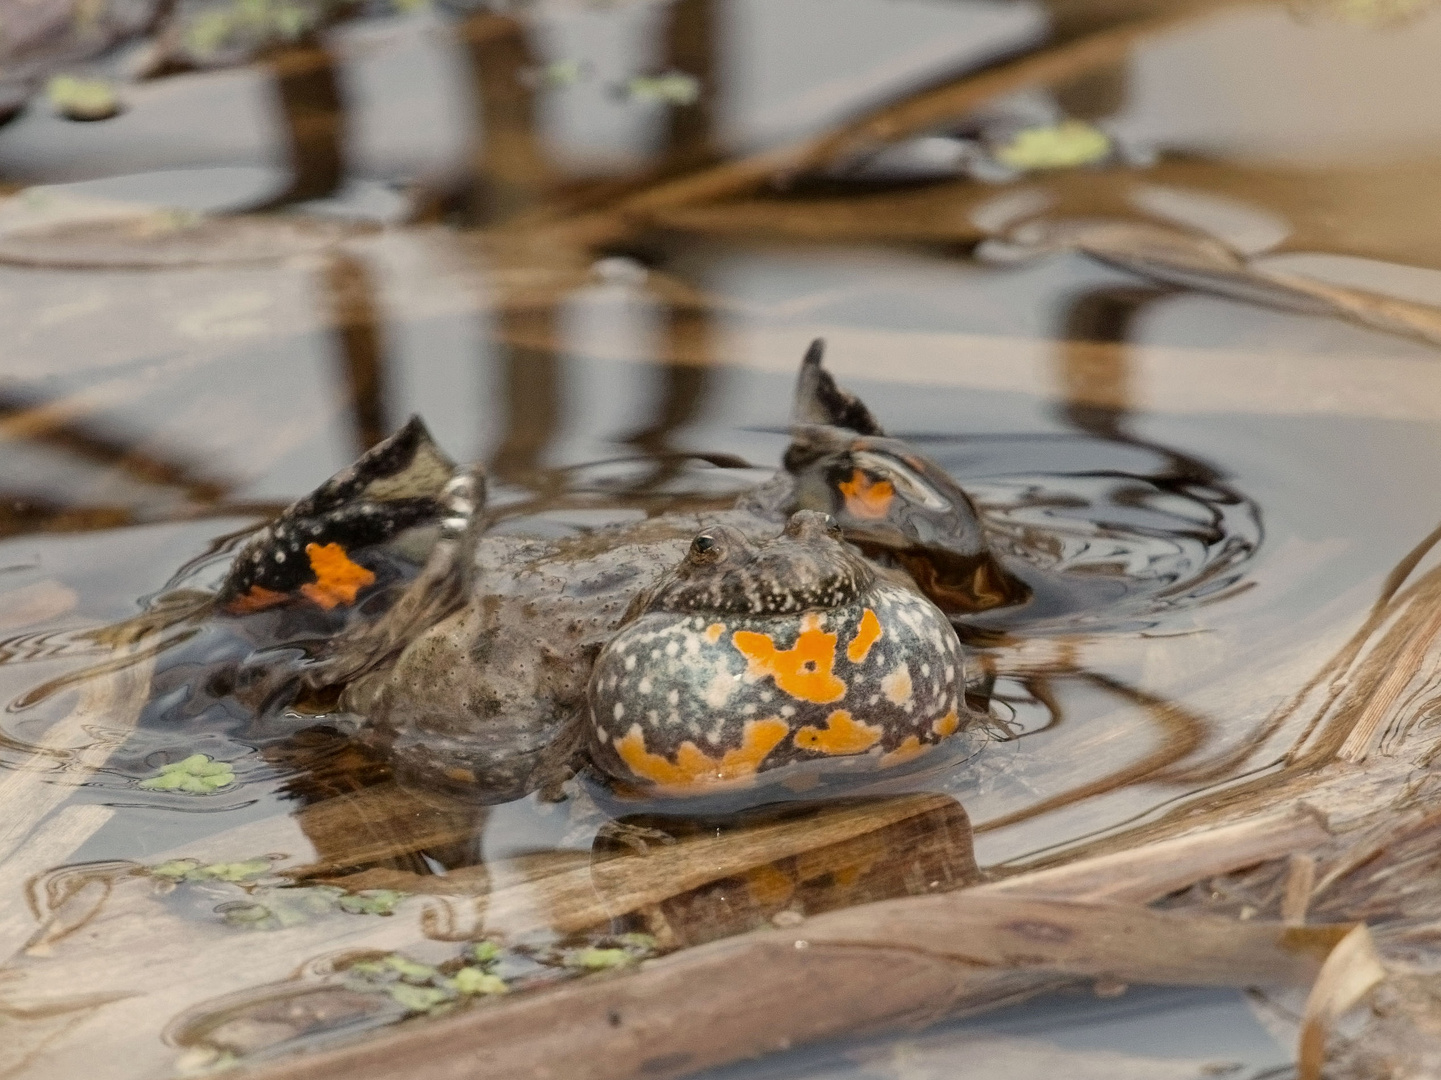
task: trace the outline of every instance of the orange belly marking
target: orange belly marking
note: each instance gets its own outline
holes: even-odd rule
[[[733,646],[748,660],[747,676],[752,679],[772,677],[778,689],[800,700],[818,704],[832,703],[845,697],[847,684],[833,674],[837,635],[821,631],[819,617],[810,612],[802,618],[802,630],[791,650],[779,650],[769,634],[737,630],[732,637]]]
[[[847,651],[848,659],[853,663],[858,664],[864,661],[871,648],[882,635],[882,628],[879,620],[872,609],[866,608],[859,624],[856,635],[849,644]]]
[[[689,740],[681,743],[674,762],[647,749],[644,734],[639,724],[635,724],[614,745],[621,758],[635,775],[664,787],[685,788],[745,779],[754,775],[765,758],[789,733],[789,725],[777,717],[746,721],[742,731],[742,746],[727,751],[719,758],[712,758]]]
[[[847,710],[836,710],[829,715],[824,729],[806,725],[795,732],[794,741],[798,747],[836,756],[860,754],[872,748],[881,738],[883,729],[855,720]]]

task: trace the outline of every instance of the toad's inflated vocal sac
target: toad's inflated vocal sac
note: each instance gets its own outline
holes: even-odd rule
[[[876,775],[920,756],[966,726],[964,655],[947,615],[1016,602],[1025,592],[989,552],[974,505],[948,475],[901,441],[885,437],[868,409],[824,371],[818,341],[803,360],[796,393],[792,439],[778,474],[724,511],[668,514],[551,539],[488,532],[481,470],[454,466],[415,419],[254,535],[237,556],[215,599],[220,616],[265,645],[264,707],[283,705],[300,691],[339,690],[339,707],[363,718],[362,737],[380,747],[403,777],[497,803],[552,784],[585,760],[629,791],[683,797],[783,781],[794,787],[830,773]]]

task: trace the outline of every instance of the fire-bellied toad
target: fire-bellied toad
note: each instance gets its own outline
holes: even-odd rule
[[[1025,593],[989,553],[974,505],[945,473],[900,440],[887,438],[865,405],[833,383],[816,341],[801,365],[790,444],[778,475],[719,513],[669,513],[554,540],[487,531],[484,474],[449,462],[416,419],[259,531],[239,553],[215,600],[223,618],[245,620],[250,639],[295,644],[300,659],[266,685],[271,705],[302,688],[338,687],[341,707],[364,718],[365,737],[382,748],[400,773],[424,783],[464,788],[483,801],[511,800],[548,782],[587,749],[593,765],[634,788],[683,795],[795,776],[810,765],[877,770],[919,755],[966,725],[963,652],[946,615],[1014,602]]]

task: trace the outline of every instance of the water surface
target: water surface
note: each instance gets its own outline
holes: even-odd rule
[[[503,942],[499,975],[515,989],[584,971],[577,949],[668,950],[802,913],[966,882],[1078,853],[1304,756],[1307,715],[1281,708],[1364,619],[1388,573],[1441,518],[1437,344],[1441,251],[1430,200],[1441,155],[1433,109],[1441,17],[1383,29],[1260,3],[1134,26],[1081,5],[919,1],[677,3],[546,4],[513,16],[440,9],[339,22],[306,41],[121,87],[127,110],[111,121],[74,124],[38,98],[0,132],[0,305],[7,341],[0,367],[0,753],[17,822],[0,936],[12,960],[1,992],[24,1034],[6,1076],[167,1075],[350,1035],[453,1003],[356,983],[344,955],[405,955],[454,975],[467,942]],[[405,789],[351,738],[354,719],[325,713],[183,717],[153,702],[135,731],[106,709],[74,723],[84,674],[114,654],[94,632],[153,608],[169,588],[213,588],[242,536],[418,412],[453,457],[485,463],[508,531],[556,535],[734,494],[769,475],[784,447],[794,365],[818,335],[840,380],[967,488],[1032,601],[959,620],[988,708],[1013,735],[975,741],[949,768],[915,773],[894,820],[820,843],[830,869],[808,869],[804,845],[631,908],[606,898],[637,844],[704,841],[707,830],[596,806],[583,792],[480,809]],[[1001,72],[1085,38],[1117,43],[893,145],[699,203],[605,216],[633,192],[822,132],[869,106],[988,65]],[[976,156],[1008,130],[1067,116],[1102,125],[1125,153],[1099,165],[1000,177]],[[1214,1053],[1165,1052],[1121,1034],[1108,1049],[1131,1056],[1268,1067],[1276,1061],[1228,1034],[1241,999],[1226,997],[1229,1020],[1206,1021]],[[235,779],[205,796],[141,787],[165,765],[198,753],[232,765]],[[303,1024],[264,1014],[281,983],[341,994]],[[1066,1023],[1039,1005],[1017,1008],[1029,1047],[1067,1046]],[[233,880],[191,871],[275,856]],[[601,898],[577,909],[556,883],[573,879]],[[1202,1007],[1183,995],[1156,1001],[1182,1017]],[[77,973],[99,963],[108,974],[80,994]],[[900,849],[925,882],[880,858]]]

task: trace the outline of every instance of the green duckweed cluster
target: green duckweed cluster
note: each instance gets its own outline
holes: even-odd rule
[[[449,1008],[462,999],[501,995],[509,992],[510,986],[494,969],[501,956],[501,949],[494,942],[484,941],[471,947],[459,966],[447,965],[448,970],[418,962],[397,953],[380,959],[359,962],[346,969],[346,987],[359,992],[384,993],[409,1013],[434,1013]]]
[[[174,859],[149,868],[151,876],[176,882],[219,881],[238,883],[253,881],[267,874],[273,865],[272,860],[265,858],[258,858],[238,862],[203,864],[198,859]]]
[[[250,898],[220,905],[215,910],[228,925],[256,930],[276,930],[298,925],[338,912],[353,915],[389,916],[408,894],[391,890],[368,890],[352,893],[338,887],[323,886],[292,886],[258,889]]]
[[[294,43],[316,28],[326,19],[330,5],[323,3],[297,3],[292,0],[233,0],[233,2],[205,10],[195,15],[184,28],[183,39],[186,50],[200,59],[209,59],[234,49],[251,50],[278,43]]]
[[[353,915],[389,916],[409,894],[398,890],[378,889],[351,891],[332,885],[302,886],[264,882],[274,866],[272,858],[261,857],[237,862],[204,864],[198,859],[174,859],[147,868],[153,878],[175,885],[183,884],[222,883],[243,886],[246,898],[221,904],[214,909],[226,924],[246,929],[273,930],[298,925],[336,912]]]
[[[333,913],[338,909],[339,901],[345,894],[343,890],[329,886],[278,888],[260,890],[247,900],[239,900],[219,905],[214,909],[227,925],[239,928],[262,930],[278,930],[304,924]]]
[[[235,773],[232,765],[227,762],[218,761],[204,754],[196,753],[182,760],[162,766],[157,775],[140,781],[139,785],[142,789],[156,791],[175,791],[193,794],[210,794],[235,782]]]
[[[108,81],[101,79],[84,79],[68,75],[59,75],[50,79],[46,86],[46,95],[56,113],[69,119],[81,121],[93,121],[111,118],[121,111],[119,99],[114,88]]]
[[[449,1010],[464,1000],[499,996],[513,991],[517,980],[528,983],[537,968],[550,968],[576,975],[628,967],[657,952],[656,940],[647,934],[628,934],[594,943],[537,951],[521,946],[509,951],[489,939],[472,944],[457,958],[439,965],[425,964],[398,953],[353,964],[345,970],[345,985],[353,991],[386,994],[409,1013],[436,1013]],[[526,967],[533,973],[531,977],[524,974]]]
[[[1010,169],[1023,172],[1064,169],[1099,163],[1111,155],[1113,148],[1112,140],[1107,134],[1094,126],[1079,120],[1068,120],[1055,124],[1030,127],[1017,132],[1010,141],[994,149],[995,159]]]
[[[196,60],[205,63],[247,55],[269,47],[297,43],[327,24],[363,8],[356,0],[228,0],[228,2],[207,5],[195,12],[185,21],[181,34],[184,50]],[[431,0],[390,0],[386,6],[398,14],[413,14],[430,9]]]
[[[655,954],[657,947],[656,939],[647,933],[626,933],[614,939],[614,944],[605,946],[589,945],[560,951],[559,962],[563,967],[585,971],[598,971],[626,967]]]
[[[631,77],[625,84],[625,91],[630,100],[682,106],[694,104],[699,98],[701,90],[700,83],[694,76],[681,72],[667,72],[660,75]]]

